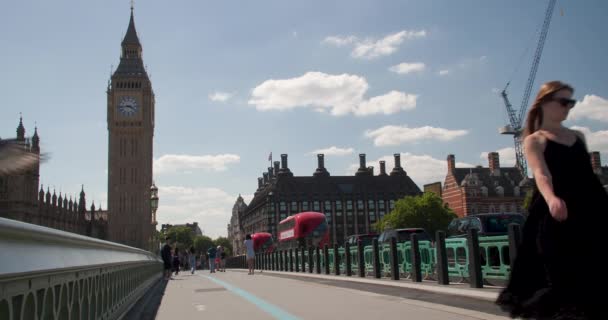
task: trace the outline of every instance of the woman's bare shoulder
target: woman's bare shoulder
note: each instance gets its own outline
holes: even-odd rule
[[[525,147],[541,147],[543,150],[547,142],[547,138],[539,131],[537,131],[525,137],[523,142]]]

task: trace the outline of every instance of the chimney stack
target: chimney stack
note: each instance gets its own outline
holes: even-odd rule
[[[366,166],[366,155],[362,153],[363,154],[359,154],[360,165],[356,173],[355,172],[355,176],[360,176],[369,175],[369,171]]]
[[[453,154],[449,154],[447,158],[448,173],[452,173],[455,169],[455,157]]]
[[[386,176],[387,174],[386,175],[386,170],[385,161],[381,160],[383,161],[380,161],[380,174],[378,175],[382,176]]]
[[[601,157],[599,152],[597,151],[595,151],[590,153],[591,163],[593,170],[596,174],[601,174]]]
[[[495,176],[500,176],[500,171],[499,154],[496,152],[491,152],[489,153],[488,154],[488,161],[491,174]]]
[[[320,176],[329,176],[329,174],[325,167],[324,166],[324,154],[319,154],[317,155],[318,161],[318,167],[314,173],[313,172],[313,176],[317,177]]]
[[[281,168],[279,171],[279,176],[293,176],[293,175],[289,169],[287,159],[288,161],[288,155],[286,154],[281,154]]]
[[[258,177],[258,190],[262,189],[263,183],[263,179],[262,177]]]
[[[269,180],[272,180],[274,177],[273,167],[268,167],[268,176]]]
[[[393,169],[390,174],[391,176],[402,175],[406,175],[406,173],[402,167],[401,168],[400,154],[396,153],[394,155],[394,162],[395,164]]]
[[[280,162],[278,161],[274,161],[274,172],[275,176],[279,176],[278,175],[280,168]]]
[[[367,168],[371,175],[372,176],[374,176],[374,167],[372,166],[370,166]]]
[[[263,181],[264,185],[267,185],[269,181],[269,176],[268,172],[264,172],[263,175]]]

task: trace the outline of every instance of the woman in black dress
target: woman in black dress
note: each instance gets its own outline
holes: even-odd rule
[[[529,215],[523,229],[522,243],[511,271],[509,283],[496,302],[513,317],[544,319],[608,319],[608,304],[602,292],[607,289],[606,276],[599,259],[604,254],[608,228],[606,216],[608,212],[608,195],[593,171],[584,136],[581,132],[563,127],[562,123],[576,102],[572,97],[574,91],[572,87],[559,81],[551,81],[542,86],[527,116],[523,144],[527,160],[535,179],[536,186],[529,209]]]

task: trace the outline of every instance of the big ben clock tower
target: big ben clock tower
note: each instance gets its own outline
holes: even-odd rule
[[[150,201],[150,188],[152,184],[153,162],[154,111],[155,103],[153,90],[142,60],[142,48],[136,32],[132,7],[131,16],[126,34],[121,44],[122,49],[119,65],[112,75],[107,92],[107,117],[109,137],[108,168],[108,230],[109,240],[140,248],[148,248],[148,242],[152,234],[153,225]]]

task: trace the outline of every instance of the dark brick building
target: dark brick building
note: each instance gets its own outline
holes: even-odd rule
[[[373,167],[366,167],[365,154],[359,154],[360,166],[354,176],[331,176],[324,165],[324,154],[318,154],[318,167],[312,176],[294,176],[288,166],[286,154],[281,154],[281,163],[274,161],[274,168],[269,168],[258,181],[258,188],[253,198],[240,218],[244,233],[269,232],[276,238],[278,222],[290,215],[305,211],[315,211],[325,213],[330,229],[330,241],[342,244],[348,235],[373,232],[372,225],[394,208],[394,202],[407,195],[418,195],[422,192],[400,165],[400,154],[395,154],[395,165],[390,174],[386,173],[384,160],[380,162],[380,171],[378,175],[374,175]]]

